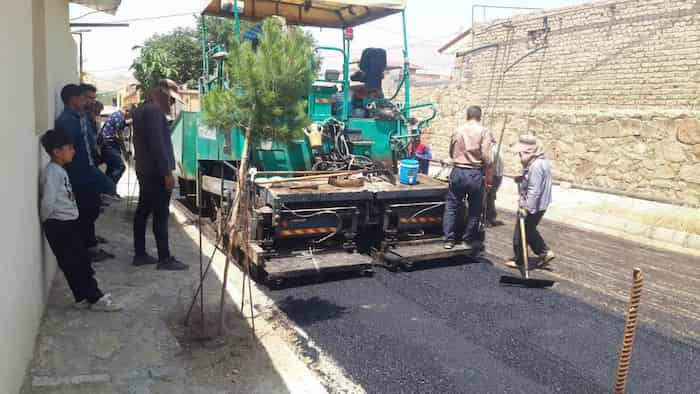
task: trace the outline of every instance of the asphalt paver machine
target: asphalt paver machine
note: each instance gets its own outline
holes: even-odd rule
[[[258,21],[271,16],[281,16],[287,24],[337,29],[341,47],[318,46],[317,51],[335,53],[342,57],[342,70],[325,70],[308,89],[308,114],[312,122],[302,139],[290,141],[261,141],[252,149],[252,165],[258,173],[249,180],[252,189],[249,235],[237,248],[240,256],[249,260],[259,276],[276,282],[287,278],[343,271],[370,272],[376,264],[391,268],[463,255],[467,252],[459,249],[447,250],[442,248],[441,230],[447,184],[421,173],[414,184],[401,184],[397,170],[402,160],[410,157],[410,146],[437,112],[431,103],[411,104],[411,80],[404,0],[256,0],[216,1],[207,3],[202,14],[233,19],[240,40],[239,20]],[[197,191],[198,198],[222,202],[235,191],[238,163],[242,155],[243,133],[239,130],[211,130],[203,125],[200,114],[184,112],[176,120],[173,135],[181,187]],[[403,61],[399,87],[385,95],[381,82],[387,68],[386,51],[380,48],[363,49],[357,72],[351,74],[350,48],[356,26],[399,13],[403,26]],[[211,85],[234,86],[236,81],[225,81],[222,72],[222,46],[207,44],[206,28],[202,25],[205,72],[200,85],[201,94],[206,94]],[[344,171],[344,177],[327,176]]]

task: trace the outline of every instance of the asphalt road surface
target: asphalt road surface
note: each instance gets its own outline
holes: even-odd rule
[[[532,276],[558,280],[555,289],[544,290],[499,286],[499,276],[507,272],[518,275],[503,266],[503,259],[511,255],[513,217],[504,217],[507,225],[489,230],[486,260],[450,265],[427,264],[424,268],[409,272],[390,273],[379,268],[373,277],[358,277],[307,284],[269,292],[289,318],[309,335],[316,345],[333,358],[353,380],[371,393],[608,393],[612,391],[633,267],[642,267],[645,280],[637,334],[627,388],[630,393],[700,393],[700,260],[695,257],[654,250],[638,244],[545,221],[541,226],[543,235],[558,256],[553,263],[554,272],[536,271]]]

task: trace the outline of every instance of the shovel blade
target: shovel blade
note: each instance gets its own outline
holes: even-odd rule
[[[507,276],[501,276],[499,282],[501,284],[517,286],[521,286],[529,288],[545,288],[552,287],[555,283],[553,280],[537,279],[530,278],[526,279],[521,277]]]

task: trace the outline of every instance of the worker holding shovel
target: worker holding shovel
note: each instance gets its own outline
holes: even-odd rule
[[[551,201],[552,193],[552,185],[551,166],[549,161],[545,156],[543,148],[533,135],[524,135],[519,138],[517,150],[523,169],[522,175],[514,179],[518,183],[519,193],[519,200],[518,219],[516,223],[513,240],[514,259],[505,263],[507,267],[518,268],[527,262],[523,261],[528,252],[522,250],[523,246],[521,234],[525,234],[526,242],[540,259],[538,267],[546,266],[556,255],[549,249],[537,228]],[[524,231],[519,227],[524,224]]]

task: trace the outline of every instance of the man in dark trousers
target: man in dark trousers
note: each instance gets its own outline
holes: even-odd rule
[[[492,186],[492,144],[493,138],[490,132],[481,123],[481,108],[477,106],[470,106],[467,110],[467,123],[458,128],[452,136],[450,146],[450,156],[454,167],[449,178],[449,186],[443,223],[443,228],[445,236],[445,249],[453,249],[456,243],[456,231],[459,208],[463,204],[466,196],[468,204],[468,216],[466,222],[466,228],[462,236],[463,246],[469,250],[479,250],[481,247],[479,235],[479,224],[485,191]]]
[[[92,154],[92,146],[86,117],[82,115],[85,101],[83,88],[73,83],[62,87],[61,96],[65,109],[55,121],[55,128],[65,130],[74,142],[75,152],[75,157],[66,167],[74,192],[79,213],[78,225],[84,242],[88,250],[92,262],[97,262],[112,258],[115,256],[99,248],[95,232],[95,222],[98,216],[101,202],[98,190],[98,180],[97,175],[99,171],[95,166]]]
[[[98,142],[102,157],[107,165],[106,174],[112,179],[115,184],[118,184],[126,168],[122,155],[122,152],[128,161],[129,155],[124,143],[123,131],[127,126],[127,121],[130,119],[134,109],[130,107],[126,107],[112,113],[103,125],[98,136]]]
[[[135,153],[135,167],[140,189],[138,203],[133,224],[135,255],[132,265],[139,266],[157,263],[157,270],[187,270],[189,266],[172,257],[169,250],[168,231],[169,205],[172,191],[175,186],[175,179],[172,172],[175,168],[175,161],[170,131],[166,117],[175,101],[180,99],[177,85],[171,80],[161,80],[157,86],[148,92],[146,101],[133,112],[133,141]],[[147,254],[145,244],[146,221],[153,213],[153,230],[159,255],[157,260]]]
[[[544,149],[534,135],[522,135],[519,139],[517,150],[523,168],[522,174],[515,179],[518,184],[519,194],[519,214],[524,217],[526,243],[539,257],[538,268],[548,265],[555,258],[555,254],[549,248],[537,228],[552,200],[552,183],[551,164],[546,157]],[[516,268],[524,264],[523,258],[521,234],[519,225],[516,221],[513,239],[513,245],[514,259],[505,263],[509,268]]]

